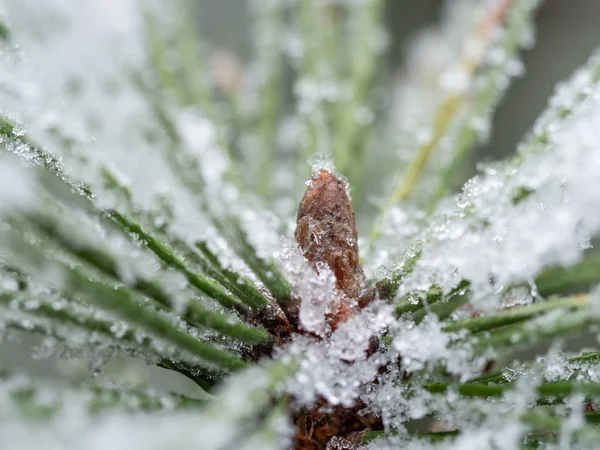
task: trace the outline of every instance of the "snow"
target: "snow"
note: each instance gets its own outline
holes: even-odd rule
[[[522,161],[503,167],[490,167],[480,176],[467,183],[456,201],[455,208],[439,215],[432,225],[420,237],[422,254],[413,272],[405,278],[400,295],[428,287],[434,282],[448,292],[462,278],[469,280],[477,302],[488,302],[493,307],[495,294],[517,282],[527,282],[543,269],[550,266],[570,266],[578,261],[588,246],[588,238],[599,230],[600,220],[593,205],[600,201],[597,191],[589,188],[589,181],[600,167],[600,161],[595,150],[600,122],[600,95],[594,91],[560,127],[552,132],[549,143],[543,152],[520,153]],[[536,192],[515,205],[513,202],[513,193],[523,186]]]
[[[111,388],[105,392],[112,397],[111,411],[96,413],[90,410],[96,399],[101,398],[103,386],[98,394],[93,391],[66,389],[50,385],[35,385],[33,380],[22,377],[11,377],[0,381],[0,415],[2,422],[0,429],[0,441],[10,444],[11,449],[23,450],[42,446],[49,449],[63,450],[84,448],[102,450],[107,448],[118,449],[142,448],[153,450],[169,449],[175,447],[183,449],[209,449],[230,448],[251,449],[255,448],[276,449],[290,438],[290,429],[286,420],[278,414],[273,415],[270,428],[277,431],[273,434],[259,433],[250,438],[230,433],[231,427],[241,426],[245,417],[250,411],[238,407],[252,404],[248,398],[240,397],[240,391],[231,390],[231,395],[223,396],[219,405],[220,411],[176,408],[177,400],[169,395],[150,391],[143,393],[159,405],[158,411],[144,414],[136,397],[118,388]],[[37,420],[23,417],[18,395],[19,391],[32,391],[31,403],[40,406],[46,405],[52,413],[49,419]],[[258,388],[269,378],[254,376],[254,385],[243,385],[249,388]],[[221,414],[227,410],[228,422],[223,421]]]
[[[336,279],[331,269],[323,263],[319,268],[319,274],[315,273],[303,255],[302,251],[296,242],[290,239],[281,238],[280,249],[277,254],[279,263],[286,278],[292,285],[294,295],[302,299],[299,309],[299,319],[303,329],[321,336],[325,336],[331,331],[325,315],[332,312],[332,306],[341,300],[341,296],[336,290]]]
[[[11,392],[20,381],[0,382],[0,440],[15,449],[44,448],[287,448],[294,432],[283,405],[274,400],[284,397],[292,408],[309,408],[324,398],[329,406],[351,407],[361,401],[365,411],[381,416],[385,429],[397,436],[364,445],[364,449],[407,448],[516,448],[526,427],[521,416],[531,409],[540,383],[573,380],[598,382],[600,373],[594,363],[570,361],[560,342],[530,364],[511,364],[501,372],[508,387],[498,398],[466,398],[458,386],[481,374],[487,363],[503,352],[471,347],[489,337],[484,332],[468,340],[467,332],[449,333],[424,299],[434,285],[447,295],[466,279],[472,302],[447,320],[541,302],[533,280],[544,268],[577,264],[600,230],[600,192],[593,188],[600,172],[600,86],[596,78],[597,57],[558,90],[511,162],[485,165],[455,198],[442,201],[431,218],[421,210],[419,201],[386,210],[382,237],[364,263],[369,278],[402,275],[399,291],[391,302],[377,300],[332,330],[327,317],[342,298],[329,267],[311,268],[291,234],[296,200],[285,196],[276,200],[274,212],[236,185],[226,129],[214,121],[211,113],[161,97],[149,98],[136,82],[155,88],[147,60],[138,0],[50,0],[42,5],[32,0],[4,0],[19,45],[0,53],[1,116],[18,125],[2,145],[11,153],[0,158],[0,217],[2,224],[0,263],[0,331],[27,330],[47,335],[33,355],[42,359],[53,354],[87,357],[92,375],[99,372],[108,359],[118,356],[140,356],[150,363],[165,358],[213,368],[159,327],[166,326],[175,334],[234,353],[244,349],[239,344],[188,324],[182,318],[191,300],[222,314],[224,310],[189,287],[187,271],[202,269],[185,252],[200,242],[216,254],[219,264],[249,278],[264,289],[210,216],[222,216],[238,224],[259,259],[274,260],[300,301],[298,314],[300,333],[275,351],[275,359],[232,376],[206,411],[178,411],[166,395],[161,403],[166,411],[149,414],[118,412],[89,416],[83,396],[69,394],[59,402],[50,389],[41,389],[35,398],[43,406],[62,406],[55,416],[35,426],[19,417],[19,407]],[[396,101],[404,105],[393,120],[412,151],[435,137],[431,121],[436,107],[451,96],[475,99],[491,85],[495,95],[472,114],[461,112],[434,158],[442,169],[449,163],[461,128],[481,140],[489,136],[491,109],[510,80],[524,71],[520,62],[502,46],[514,30],[520,47],[533,44],[527,21],[511,30],[494,26],[487,39],[469,33],[502,2],[463,0],[450,3],[442,26],[419,37],[408,59],[417,62],[399,87]],[[350,99],[350,87],[335,78],[327,62],[295,79],[296,117],[285,117],[276,132],[289,160],[296,161],[294,151],[317,153],[309,162],[313,173],[326,170],[344,181],[347,192],[351,187],[327,154],[332,140],[323,116],[330,105]],[[131,301],[152,311],[160,326],[125,317],[86,287],[93,282],[118,291],[145,281],[155,283],[169,295],[171,311],[163,311],[138,292]],[[176,244],[174,250],[184,268],[172,269],[137,240],[105,223],[101,212],[120,208],[157,237]],[[46,165],[67,180],[79,179],[94,190],[85,207],[49,196],[50,186],[34,169]],[[534,329],[549,333],[557,323],[598,317],[597,293],[590,297],[590,308],[570,317],[558,310],[533,320],[510,342],[516,346]],[[433,417],[439,429],[461,428],[461,434],[445,444],[409,440],[409,422]],[[558,445],[567,448],[584,424],[580,407],[584,398],[576,394],[567,399]],[[91,250],[107,254],[117,263],[116,276],[103,275],[71,254]],[[300,66],[311,48],[294,34],[280,43]],[[397,318],[394,303],[405,298],[424,309],[423,319],[409,313]],[[287,185],[286,193],[294,192],[297,175],[290,167],[275,174],[275,184]],[[46,219],[55,228],[53,239],[22,218]],[[359,123],[368,123],[376,117],[366,105],[358,105],[355,112]],[[26,270],[28,284],[23,288],[17,274],[4,269],[9,261]],[[157,104],[173,124],[172,137],[157,119]],[[516,17],[527,17],[538,2],[522,0]],[[234,91],[244,74],[236,65],[236,80],[220,80]],[[468,60],[485,61],[485,70],[474,76]],[[56,161],[38,153],[34,139],[57,156]],[[430,384],[442,380],[450,384],[444,393],[434,393]],[[159,21],[167,37],[174,26],[169,16]],[[330,444],[330,450],[346,448],[349,443],[340,438]],[[55,241],[61,236],[73,247],[70,253]],[[83,288],[72,280],[79,273]]]
[[[352,406],[359,397],[361,389],[364,385],[374,379],[379,368],[394,358],[394,352],[384,352],[368,355],[370,339],[383,331],[389,323],[394,321],[391,307],[387,305],[374,304],[359,315],[350,319],[337,328],[328,340],[317,340],[307,337],[298,337],[288,348],[284,348],[284,355],[290,355],[299,361],[298,370],[287,388],[294,396],[294,400],[302,405],[311,405],[321,396],[333,405]]]

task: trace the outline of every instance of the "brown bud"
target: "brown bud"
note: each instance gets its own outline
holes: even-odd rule
[[[351,301],[358,299],[365,282],[365,277],[359,262],[359,252],[357,242],[357,232],[353,210],[343,182],[327,171],[321,170],[312,180],[300,204],[297,218],[296,239],[303,251],[306,258],[316,271],[319,263],[325,264],[334,272],[337,288],[344,294],[345,303],[339,305],[330,322],[335,329],[335,323],[344,321],[352,314]]]

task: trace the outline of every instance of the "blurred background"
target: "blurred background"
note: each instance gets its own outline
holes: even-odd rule
[[[540,113],[553,90],[555,84],[565,79],[600,46],[600,0],[545,0],[537,15],[536,26],[536,45],[530,50],[521,54],[526,70],[524,76],[513,81],[504,99],[496,112],[492,128],[493,132],[490,142],[480,148],[474,158],[478,161],[501,157],[513,152],[516,144]],[[246,62],[250,61],[253,43],[250,38],[249,2],[237,0],[197,0],[197,11],[200,33],[215,49],[225,49],[233,52]],[[438,23],[444,0],[387,0],[385,19],[389,38],[388,59],[389,71],[402,70],[406,49],[418,30]]]
[[[495,114],[492,128],[493,133],[489,142],[479,147],[471,162],[501,158],[513,152],[516,144],[531,125],[543,108],[556,83],[568,77],[573,70],[584,62],[594,49],[600,47],[600,0],[546,0],[537,16],[536,45],[521,55],[526,69],[524,76],[513,81]],[[249,2],[241,0],[197,0],[196,12],[200,34],[212,50],[227,50],[246,63],[252,60],[251,24],[249,10]],[[437,24],[443,4],[443,0],[388,0],[385,15],[389,44],[387,55],[387,71],[392,74],[402,70],[407,47],[419,29]],[[80,373],[82,379],[88,376],[87,362],[80,360],[61,361],[33,360],[28,349],[40,341],[30,336],[14,335],[0,345],[0,360],[4,366],[56,378],[64,371]],[[134,383],[149,378],[158,385],[163,383],[165,377],[179,377],[140,362],[138,366],[127,369],[124,376],[119,361],[112,361],[106,370],[107,376],[118,371],[120,379],[129,376]],[[181,390],[195,388],[181,377]],[[38,352],[43,355],[43,343]]]

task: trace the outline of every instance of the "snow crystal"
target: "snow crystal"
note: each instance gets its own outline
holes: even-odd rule
[[[508,85],[511,78],[523,74],[523,66],[516,55],[520,45],[531,44],[531,15],[539,3],[535,0],[518,1],[510,4],[500,1],[457,0],[445,2],[441,24],[420,33],[409,48],[406,69],[399,76],[395,87],[392,119],[389,126],[388,139],[394,142],[398,161],[388,167],[404,167],[416,160],[415,152],[433,152],[405,203],[422,207],[441,193],[441,177],[457,160],[462,152],[471,150],[476,142],[484,141],[490,137],[492,112]],[[377,167],[379,177],[386,175],[385,185],[388,190],[397,185],[402,174],[386,172],[386,164]],[[393,236],[402,229],[385,226],[385,220],[383,229],[390,228],[385,234]],[[388,248],[390,240],[386,240],[380,247]]]
[[[322,341],[307,337],[299,337],[283,351],[287,355],[293,355],[298,363],[298,370],[288,386],[289,391],[294,394],[294,400],[303,405],[310,405],[320,397],[324,398],[332,405],[352,406],[360,395],[361,389],[365,384],[375,379],[379,369],[393,358],[393,352],[378,352],[368,356],[369,345],[371,337],[379,335],[388,325],[394,321],[392,309],[389,305],[373,304],[358,315],[351,318],[336,329],[328,340]]]
[[[344,178],[336,170],[335,163],[331,154],[327,153],[317,153],[310,158],[309,163],[311,167],[311,171],[313,176],[317,176],[321,171],[325,171],[332,174],[337,178]],[[306,182],[310,184],[310,180]]]
[[[421,371],[427,362],[432,364],[441,359],[444,359],[448,357],[447,349],[450,342],[451,336],[441,330],[439,323],[435,320],[434,316],[428,316],[422,323],[416,326],[410,323],[406,323],[402,326],[398,325],[399,331],[395,336],[392,344],[402,358],[402,367],[409,372]]]
[[[444,332],[444,325],[423,301],[424,319],[397,318],[393,303],[374,302],[332,330],[327,319],[341,298],[333,272],[325,266],[311,268],[295,241],[278,236],[293,225],[264,210],[256,199],[244,197],[227,176],[232,175],[227,148],[229,136],[207,114],[175,104],[174,98],[152,97],[153,86],[146,59],[138,0],[47,0],[6,0],[25,54],[0,58],[0,81],[15,130],[2,144],[29,165],[48,163],[26,139],[31,135],[58,155],[57,167],[91,185],[97,210],[119,207],[142,225],[151,224],[186,257],[201,243],[214,254],[221,265],[257,281],[207,216],[228,213],[259,257],[270,261],[274,254],[299,303],[300,334],[276,351],[276,360],[232,376],[215,404],[200,412],[173,412],[169,415],[105,415],[91,418],[76,400],[67,401],[57,417],[31,431],[32,424],[15,420],[13,398],[0,386],[0,440],[16,448],[180,448],[276,448],[291,444],[293,429],[274,401],[277,393],[289,396],[292,407],[310,407],[323,398],[331,406],[353,407],[359,402],[399,436],[389,439],[390,448],[435,448],[435,443],[407,443],[405,423],[438,414],[437,428],[463,430],[446,448],[515,448],[525,428],[518,418],[533,404],[539,383],[581,377],[598,381],[600,372],[590,364],[569,362],[569,356],[556,347],[530,367],[513,365],[502,372],[502,382],[511,383],[502,397],[472,400],[460,395],[459,385],[480,374],[492,353],[472,354],[467,335]],[[386,210],[383,243],[366,263],[368,273],[391,272],[404,276],[397,296],[415,302],[435,284],[446,294],[468,279],[475,306],[485,309],[523,305],[539,299],[531,280],[549,265],[570,265],[578,261],[600,227],[600,192],[590,188],[600,171],[600,86],[591,86],[591,74],[584,70],[560,88],[516,160],[507,165],[490,165],[468,183],[452,203],[447,201],[425,227],[426,216],[414,205]],[[21,255],[24,244],[6,242],[7,255],[36,281],[25,289],[8,273],[1,272],[0,327],[37,331],[48,335],[34,352],[39,358],[58,353],[87,356],[92,376],[114,355],[142,356],[150,362],[169,357],[200,366],[206,363],[148,323],[130,322],[110,309],[102,297],[82,289],[74,302],[60,292],[73,290],[72,274],[82,273],[82,284],[100,282],[117,290],[152,281],[168,295],[173,311],[159,311],[141,293],[132,300],[153,312],[158,323],[202,342],[215,335],[189,325],[180,317],[190,301],[205,302],[192,291],[184,274],[162,267],[162,263],[138,241],[104,226],[99,217],[57,202],[58,212],[45,217],[75,251],[103,251],[116,261],[115,274],[99,274],[50,240],[44,241],[32,230],[23,231],[23,241],[38,253]],[[406,149],[413,150],[435,138],[432,121],[443,99],[467,96],[469,101],[491,86],[496,96],[524,66],[500,45],[509,31],[496,26],[485,39],[473,32],[500,1],[457,0],[448,3],[447,18],[440,29],[429,31],[418,40],[410,57],[416,64],[399,88],[394,129],[400,126]],[[331,104],[351,99],[350,86],[335,80],[326,63],[294,81],[298,116],[276,131],[286,157],[295,162],[294,147],[310,147],[311,152],[328,150],[331,144],[324,113]],[[3,213],[32,213],[42,200],[32,194],[38,185],[19,168],[0,163],[0,208]],[[447,166],[459,130],[467,129],[483,140],[489,135],[490,103],[473,115],[459,112],[429,170]],[[242,68],[220,57],[217,87],[230,92],[242,89]],[[574,412],[583,399],[573,395],[564,411],[566,428],[560,432],[560,444],[567,446],[584,419]],[[307,43],[293,35],[282,43],[295,60],[307,55]],[[324,170],[335,174],[332,157],[318,153],[311,161],[313,173]],[[373,109],[359,104],[353,113],[358,125],[373,121]],[[531,323],[547,332],[563,312],[557,310]],[[449,385],[443,393],[433,390],[434,369],[442,369]],[[278,199],[278,209],[287,218],[296,206],[290,199]],[[517,40],[523,45],[531,44],[531,30],[523,25]],[[291,184],[292,169],[274,174],[280,184]],[[337,437],[329,443],[329,450],[350,448],[346,440]],[[54,407],[55,397],[44,390],[36,400]],[[523,17],[538,3],[534,0],[519,2]],[[578,102],[588,96],[563,123],[561,112]],[[220,349],[238,350],[237,346],[222,339]],[[285,383],[272,374],[284,365]],[[380,51],[383,41],[377,33],[373,48]],[[375,442],[365,448],[386,448],[386,442]],[[473,71],[475,62],[484,64],[486,70]],[[264,37],[261,46],[279,45]],[[284,2],[273,0],[271,7],[285,7]],[[512,335],[515,345],[527,336]],[[164,398],[163,406],[172,407],[172,399]],[[195,260],[181,256],[193,269]],[[257,85],[265,82],[260,71]]]
[[[545,357],[538,357],[537,362],[543,366],[542,374],[547,381],[554,381],[565,380],[571,377],[573,370],[569,364],[565,354],[557,348],[552,348]]]
[[[122,450],[134,448],[159,450],[176,447],[190,450],[200,448],[208,450],[226,448],[255,449],[281,449],[283,443],[289,442],[292,431],[286,419],[280,414],[273,414],[266,424],[259,425],[257,433],[248,438],[246,433],[238,434],[234,431],[251,425],[246,421],[253,410],[252,406],[263,408],[269,397],[248,399],[246,388],[255,393],[270,380],[262,374],[255,371],[238,378],[239,386],[237,390],[233,388],[219,398],[218,411],[213,408],[201,410],[172,410],[169,406],[173,399],[165,395],[161,396],[151,393],[145,394],[163,405],[163,410],[150,414],[139,413],[131,414],[111,404],[111,414],[90,413],[88,404],[99,398],[95,392],[59,390],[51,386],[33,386],[30,379],[13,377],[0,383],[0,441],[10,443],[11,449],[20,450],[35,448],[41,445],[50,450],[81,449],[103,450],[107,448]],[[24,420],[20,412],[18,392],[32,392],[31,402],[39,408],[45,408],[50,417],[38,421]],[[136,398],[114,387],[111,392],[119,396],[119,402],[128,405],[130,409],[135,409]],[[262,432],[261,426],[266,426],[271,433]]]
[[[173,107],[168,99],[160,99],[168,120],[174,121],[178,142],[174,144],[157,117],[145,84],[150,82],[140,10],[144,7],[138,0],[77,2],[73,0],[50,0],[39,7],[35,1],[8,0],[6,9],[15,22],[16,38],[27,57],[19,59],[0,58],[0,83],[10,86],[13,95],[3,96],[3,105],[15,118],[10,121],[28,124],[27,132],[45,148],[57,154],[61,162],[63,172],[83,181],[94,190],[96,205],[107,208],[118,207],[124,212],[142,209],[151,213],[152,223],[170,224],[179,234],[193,242],[204,234],[206,218],[198,212],[199,201],[181,181],[188,180],[174,169],[169,158],[179,151],[192,157],[186,167],[196,180],[205,178],[208,196],[220,186],[227,163],[217,143],[218,133],[211,121],[193,111],[180,111]],[[15,140],[12,151],[35,163],[30,148]],[[211,165],[198,164],[198,158],[211,160]],[[161,18],[169,16],[161,10]]]
[[[286,279],[290,282],[295,295],[302,300],[299,309],[300,322],[303,329],[324,337],[330,330],[326,316],[333,311],[334,305],[342,299],[336,288],[336,279],[332,271],[325,265],[319,268],[318,274],[311,268],[298,244],[292,240],[281,237],[280,248],[276,255]]]
[[[589,182],[600,167],[600,162],[594,145],[600,138],[600,90],[597,86],[561,126],[552,129],[545,152],[521,152],[522,159],[518,164],[492,167],[466,184],[461,194],[457,197],[455,209],[446,211],[433,220],[427,231],[420,235],[422,256],[417,260],[414,270],[404,280],[400,295],[428,288],[433,281],[447,292],[462,278],[469,280],[476,301],[493,308],[497,303],[497,292],[517,282],[527,282],[544,268],[555,265],[570,266],[580,259],[588,237],[600,230],[600,215],[595,213],[600,198],[595,190],[589,188]],[[514,192],[524,187],[535,192],[514,204]]]

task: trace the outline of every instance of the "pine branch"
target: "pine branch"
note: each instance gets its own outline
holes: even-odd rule
[[[595,53],[584,66],[577,71],[557,92],[549,101],[547,107],[538,119],[534,128],[519,145],[519,153],[504,164],[502,172],[506,174],[504,183],[507,196],[512,199],[512,203],[516,206],[535,192],[535,188],[517,183],[514,187],[512,181],[519,173],[519,169],[527,155],[532,155],[550,152],[549,146],[551,134],[567,121],[578,107],[581,107],[594,91],[590,86],[595,86],[600,80],[600,54]],[[388,277],[389,280],[400,279],[411,273],[417,262],[422,256],[424,241],[428,237],[425,233],[415,244],[416,251],[409,253],[406,263],[393,269]],[[466,209],[468,216],[478,215],[477,208],[471,207]],[[563,100],[564,96],[561,89],[568,91],[567,99]],[[547,279],[543,273],[539,275],[543,283]],[[406,264],[410,270],[404,269]],[[371,240],[371,245],[375,241]],[[482,226],[486,227],[485,222]]]
[[[149,389],[135,388],[106,383],[87,383],[82,385],[65,387],[57,391],[56,387],[48,383],[22,376],[18,376],[5,372],[0,375],[0,390],[8,401],[12,403],[17,412],[28,418],[47,419],[58,416],[65,407],[67,400],[76,398],[88,414],[92,415],[120,411],[131,413],[149,412],[200,411],[207,405],[207,401],[188,397],[180,394],[155,392]],[[55,397],[54,401],[48,401],[48,391],[52,391]]]
[[[538,2],[529,0],[504,0],[489,10],[483,20],[473,32],[472,38],[480,44],[477,52],[473,52],[471,46],[464,45],[464,54],[456,57],[460,60],[461,77],[466,78],[467,88],[452,89],[439,104],[432,122],[430,136],[416,151],[403,176],[396,185],[390,197],[374,220],[369,237],[372,244],[381,236],[384,217],[387,210],[396,204],[409,198],[426,168],[428,162],[443,139],[447,139],[449,134],[456,135],[457,144],[449,167],[442,169],[440,174],[442,181],[429,206],[430,212],[447,189],[447,185],[464,155],[473,145],[479,132],[473,122],[480,119],[483,114],[489,122],[493,108],[499,99],[504,83],[497,83],[498,79],[506,76],[504,64],[496,67],[487,63],[486,56],[495,43],[494,34],[500,27],[504,32],[504,38],[496,45],[508,55],[514,56],[518,50],[521,34],[526,26],[530,26]],[[483,89],[474,82],[480,79],[484,80]],[[455,133],[454,128],[460,130]]]
[[[238,216],[224,211],[224,205],[215,211],[213,202],[201,194],[205,189],[206,184],[195,168],[199,167],[199,162],[196,157],[190,154],[184,154],[179,148],[179,138],[172,121],[164,109],[155,102],[167,130],[174,134],[170,149],[165,156],[167,160],[180,176],[187,189],[197,198],[200,209],[206,212],[217,229],[236,253],[251,269],[269,290],[277,300],[283,303],[288,301],[291,293],[290,286],[274,263],[258,256],[241,224]]]
[[[566,310],[567,313],[569,309],[578,309],[587,306],[588,300],[587,295],[583,295],[562,299],[557,299],[545,301],[528,306],[518,307],[479,317],[453,322],[444,326],[445,332],[454,332],[462,330],[466,330],[470,333],[478,333],[510,325],[527,320],[535,316],[549,312],[558,309]]]
[[[507,64],[514,64],[520,49],[523,45],[523,36],[532,25],[535,13],[540,2],[527,0],[517,0],[509,2],[505,12],[500,13],[505,16],[505,24],[502,37],[494,42],[494,46],[503,51],[504,60],[500,64],[488,63],[483,65],[475,73],[478,80],[477,87],[468,104],[469,111],[466,118],[462,120],[456,133],[456,143],[449,163],[440,173],[438,177],[440,181],[437,189],[427,205],[427,211],[431,214],[440,200],[444,197],[449,190],[459,168],[465,162],[465,158],[479,140],[487,134],[482,128],[488,128],[494,110],[508,84],[507,79],[515,75],[508,71]]]
[[[90,188],[82,183],[74,180],[63,173],[59,160],[51,154],[33,144],[24,136],[14,134],[15,125],[5,117],[0,116],[0,135],[6,138],[9,142],[14,141],[16,143],[8,148],[17,154],[17,156],[25,158],[50,171],[75,192],[88,201],[86,206],[92,213],[109,219],[118,225],[127,235],[136,237],[152,252],[168,266],[177,270],[183,274],[194,287],[204,294],[220,303],[226,307],[235,307],[241,305],[241,301],[232,295],[211,279],[188,268],[186,263],[174,252],[172,248],[144,229],[140,224],[117,209],[111,208],[104,210],[94,204],[95,197]]]
[[[145,330],[155,337],[162,339],[174,346],[173,348],[183,350],[204,360],[230,370],[240,369],[247,364],[236,355],[199,340],[188,331],[177,327],[174,318],[163,314],[150,307],[141,299],[129,290],[120,286],[111,285],[94,279],[93,274],[80,267],[74,267],[58,259],[53,258],[53,263],[62,270],[63,282],[68,288],[68,292],[78,292],[87,302],[119,317],[135,329]],[[40,277],[42,276],[43,262],[52,254],[34,246],[32,242],[26,242],[17,234],[12,234],[12,244],[19,253],[17,257]],[[110,332],[114,323],[105,323],[104,327],[109,327]],[[13,259],[17,258],[13,253]]]
[[[102,250],[92,247],[88,247],[82,243],[75,243],[65,234],[65,230],[61,230],[57,223],[52,223],[48,217],[30,217],[34,223],[44,232],[46,238],[54,240],[58,245],[83,261],[93,266],[116,282],[123,282],[133,290],[141,294],[153,299],[167,310],[173,310],[177,308],[173,303],[166,290],[154,281],[138,277],[134,280],[124,280],[120,277],[118,264],[110,254]],[[190,324],[205,326],[212,329],[225,336],[231,337],[245,343],[252,344],[264,343],[268,341],[269,335],[265,330],[256,328],[237,321],[232,317],[223,313],[209,310],[201,305],[197,299],[191,298],[186,304],[186,318]]]
[[[569,314],[564,315],[562,311],[556,310],[520,324],[519,323],[469,338],[468,342],[476,352],[482,352],[488,349],[493,349],[497,352],[529,347],[537,343],[551,338],[572,336],[598,323],[598,317],[588,308],[580,308]]]
[[[311,186],[306,193],[319,214],[302,214],[310,231],[297,241],[305,257],[290,242],[282,244],[284,259],[276,261],[271,239],[291,229],[293,212],[280,197],[275,201],[273,177],[282,161],[294,164],[299,156],[331,150],[338,169],[350,178],[359,226],[362,222],[367,144],[383,113],[405,108],[392,99],[388,109],[373,94],[379,71],[383,1],[325,2],[270,0],[257,5],[259,84],[243,84],[255,74],[240,65],[235,82],[226,86],[199,51],[191,1],[177,0],[173,5],[145,4],[141,16],[129,10],[133,4],[115,6],[120,20],[105,29],[99,11],[76,1],[66,7],[44,4],[42,22],[17,19],[15,33],[0,21],[0,101],[29,127],[31,134],[6,112],[0,117],[0,171],[0,240],[0,330],[42,334],[45,351],[88,357],[94,369],[109,357],[137,357],[187,377],[213,396],[207,401],[143,389],[95,385],[66,388],[56,395],[44,384],[0,373],[0,412],[12,446],[80,446],[99,437],[147,448],[207,446],[216,449],[344,447],[360,438],[372,448],[426,446],[593,447],[597,441],[598,351],[572,357],[559,349],[565,338],[595,331],[600,321],[596,295],[585,293],[600,280],[598,256],[582,249],[600,230],[592,181],[600,163],[594,150],[600,116],[600,53],[561,87],[514,156],[466,184],[455,204],[428,218],[456,180],[457,170],[478,141],[486,138],[490,117],[510,78],[521,71],[516,54],[527,42],[538,0],[449,1],[439,52],[415,55],[427,62],[410,87],[424,108],[407,102],[406,109],[417,109],[414,122],[400,118],[400,127],[415,126],[399,139],[417,151],[374,224],[369,245],[379,251],[359,262],[354,214],[341,184],[331,183],[336,193]],[[138,167],[119,173],[123,151],[148,152],[161,164],[149,192],[126,181]],[[543,342],[552,344],[547,354],[516,361],[496,372],[488,372],[498,358]],[[385,176],[386,142],[379,138],[368,159],[380,163],[374,176]],[[246,188],[254,187],[272,204],[281,223],[268,230],[270,214]],[[500,310],[521,291],[534,303]],[[102,51],[113,56],[126,35],[126,61],[107,60]],[[287,112],[300,130],[278,148],[287,131]],[[16,155],[26,167],[23,183],[9,161]],[[412,200],[415,208],[423,199],[426,212],[394,207],[398,202]],[[385,266],[388,276],[373,284],[364,277]],[[65,59],[53,50],[79,37]],[[332,173],[331,161],[313,159],[314,169]],[[102,161],[103,145],[114,147],[112,163]],[[288,71],[294,83],[291,99],[284,92]],[[431,70],[435,93],[427,90],[427,70]],[[291,193],[304,175],[289,181]],[[166,195],[155,188],[168,181]]]

